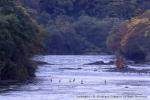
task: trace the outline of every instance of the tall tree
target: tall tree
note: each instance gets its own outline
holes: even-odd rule
[[[41,32],[38,26],[30,17],[24,9],[18,4],[16,0],[0,0],[0,44],[0,79],[3,80],[10,80],[8,79],[15,80],[23,80],[29,78],[30,76],[34,76],[35,67],[34,67],[30,58],[34,53],[35,55],[37,45],[39,41],[35,41],[37,40],[41,40],[36,37],[41,34]]]

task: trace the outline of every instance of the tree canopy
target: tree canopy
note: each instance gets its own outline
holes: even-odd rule
[[[135,17],[130,20],[123,23],[118,29],[119,30],[114,30],[110,36],[108,44],[110,48],[114,49],[113,50],[118,52],[119,51],[128,59],[134,60],[137,61],[142,61],[147,59],[148,57],[149,59],[150,51],[149,53],[150,49],[150,11],[148,10],[143,14],[139,16]]]
[[[30,59],[31,56],[37,52],[37,45],[39,45],[38,37],[41,33],[41,32],[38,26],[30,17],[27,13],[16,1],[17,0],[0,0],[0,79],[3,80],[23,80],[29,78],[30,76],[34,76],[34,73],[35,69]]]

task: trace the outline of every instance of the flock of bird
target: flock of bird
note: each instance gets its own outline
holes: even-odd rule
[[[71,80],[70,78],[69,83],[73,83],[77,81],[76,80],[75,78]],[[80,80],[80,84],[84,84],[84,81],[82,80]],[[104,81],[104,85],[107,85],[107,81],[105,79]],[[60,79],[59,78],[58,83],[61,83],[63,81]],[[55,80],[51,78],[50,81],[51,82],[53,82]],[[130,88],[127,86],[125,86],[125,88]]]
[[[73,83],[77,81],[76,80],[74,77],[74,79],[70,80],[72,79],[69,79],[69,83]],[[80,84],[84,84],[84,81],[82,80],[80,80]],[[61,83],[63,81],[60,79],[59,78],[58,83]],[[107,81],[105,79],[104,82],[105,86],[107,83]],[[51,78],[50,81],[51,82],[53,82],[55,80]]]

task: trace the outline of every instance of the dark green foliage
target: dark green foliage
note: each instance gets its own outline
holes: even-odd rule
[[[37,37],[39,35],[40,31],[38,27],[35,23],[28,15],[22,7],[20,7],[20,5],[16,3],[16,0],[0,0],[0,79],[5,80],[23,80],[29,78],[29,77],[34,76],[35,67],[30,60],[30,58],[36,51],[37,42],[39,42],[35,40],[38,40]]]
[[[48,48],[49,53],[59,52],[66,54],[68,52],[76,52],[82,55],[84,51],[88,51],[85,49],[91,49],[93,52],[93,45],[94,47],[94,51],[107,52],[108,54],[109,50],[106,47],[106,40],[108,35],[112,30],[116,29],[121,22],[125,20],[128,20],[135,16],[139,15],[145,11],[145,10],[150,9],[150,1],[148,0],[21,0],[23,5],[27,8],[31,15],[37,20],[40,25],[45,27],[48,31],[50,35],[49,36],[46,43],[49,49]],[[117,47],[117,43],[112,46]],[[85,41],[80,44],[81,45],[78,44],[82,41]],[[68,28],[68,29],[64,31],[64,28]],[[60,42],[54,40],[57,40],[60,39]],[[78,47],[74,46],[76,45],[80,45]],[[81,50],[80,48],[85,48]],[[89,46],[86,45],[89,44]]]
[[[145,11],[145,10],[150,8],[150,1],[148,0],[20,0],[22,1],[24,5],[26,5],[31,8],[34,9],[38,9],[39,12],[46,12],[52,16],[52,17],[56,17],[58,15],[65,15],[74,17],[78,17],[82,15],[94,16],[95,17],[104,18],[109,16],[110,17],[115,17],[127,19],[137,15]]]

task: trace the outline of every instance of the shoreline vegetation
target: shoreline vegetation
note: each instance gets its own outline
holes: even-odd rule
[[[41,46],[40,42],[42,34],[42,32],[37,24],[29,15],[22,6],[15,1],[17,0],[0,0],[0,45],[0,80],[12,80],[23,81],[35,76],[34,74],[36,69],[36,66],[34,62],[29,59],[32,57],[32,56],[40,51],[39,47]]]
[[[57,55],[62,54],[68,55],[69,54],[75,55],[86,54],[94,54],[98,55],[105,54],[112,54],[116,55],[116,61],[109,62],[107,63],[99,61],[88,64],[86,65],[109,65],[116,64],[117,69],[126,69],[130,63],[143,63],[150,60],[150,1],[144,0],[120,0],[116,1],[108,0],[0,0],[0,80],[14,80],[23,81],[35,76],[35,72],[38,65],[48,64],[53,65],[46,62],[36,61],[32,61],[31,59],[34,55],[41,54],[48,54],[52,55],[57,54]]]

